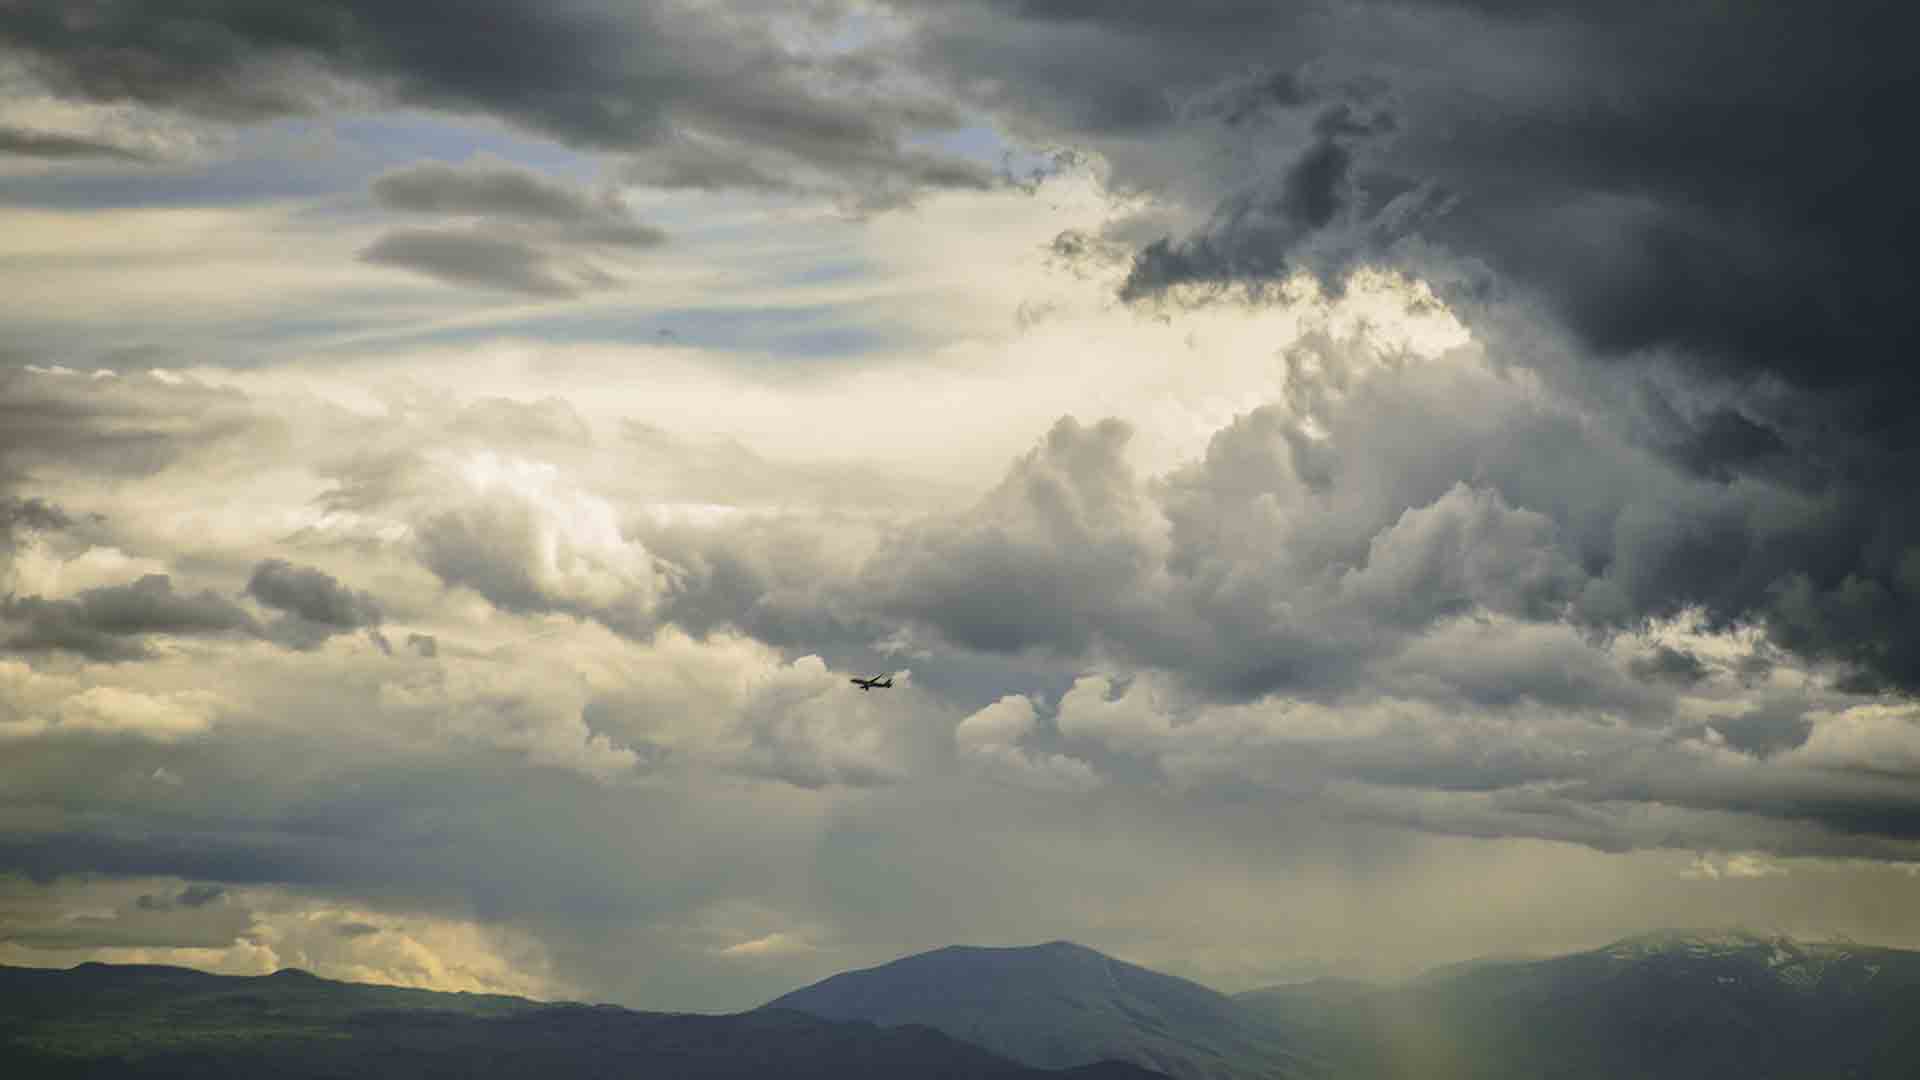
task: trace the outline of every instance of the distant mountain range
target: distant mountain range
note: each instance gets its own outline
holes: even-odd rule
[[[1545,960],[1498,959],[1450,966],[1394,988],[1334,978],[1228,996],[1064,943],[1012,949],[944,949],[841,975],[779,998],[770,1005],[838,1019],[927,1025],[1028,1064],[1055,1066],[1105,1059],[1136,1062],[1181,1080],[1244,1080],[1248,1078],[1563,1078],[1920,1078],[1920,953],[1847,945],[1816,945],[1757,935],[1664,933],[1625,940],[1600,950]]]
[[[1573,1080],[1621,1077],[1766,1080],[1792,1078],[1920,1078],[1920,953],[1864,946],[1802,943],[1783,937],[1736,933],[1666,933],[1627,939],[1599,950],[1544,960],[1486,962],[1429,974],[1404,987],[1370,990],[1313,984],[1243,993],[1235,1001],[1264,1016],[1317,1026],[1320,1040],[1334,1044],[1345,1075],[1371,1077],[1474,1077],[1483,1080],[1551,1076]]]
[[[217,976],[179,968],[88,964],[64,972],[0,967],[0,1076],[10,1080],[160,1078],[331,1080],[455,1078],[658,1078],[662,1080],[741,1080],[774,1076],[799,1080],[1152,1080],[1154,1073],[1126,1064],[1094,1064],[1059,1073],[1024,1066],[926,1027],[882,1028],[774,1009],[724,1017],[644,1013],[609,1006],[549,1005],[515,998],[436,993],[334,982],[291,970],[264,977]]]
[[[1920,953],[1738,933],[1661,933],[1547,960],[1497,959],[1450,966],[1395,987],[1332,978],[1229,996],[1065,942],[1022,948],[948,948],[833,977],[742,1015],[697,1016],[338,983],[293,971],[253,978],[217,976],[178,968],[87,964],[65,971],[0,968],[0,1077],[368,1077],[649,1077],[718,1080],[753,1077],[973,1080],[1297,1080],[1703,1078],[1910,1078],[1920,1076]]]

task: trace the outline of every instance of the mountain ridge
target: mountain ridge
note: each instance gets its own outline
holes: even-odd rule
[[[142,1077],[189,1074],[219,1078],[455,1075],[480,1077],[627,1076],[638,1066],[690,1080],[859,1075],[981,1080],[1246,1080],[1275,1077],[1320,1080],[1488,1080],[1553,1075],[1564,1080],[1845,1076],[1873,1080],[1920,1075],[1920,951],[1736,930],[1659,930],[1562,956],[1449,964],[1394,986],[1331,977],[1229,995],[1062,940],[1029,946],[951,946],[832,976],[738,1015],[642,1013],[614,1006],[338,982],[293,967],[262,976],[223,976],[178,966],[84,963],[65,970],[0,967],[0,1075]]]
[[[893,1027],[831,1021],[792,1010],[761,1010],[725,1015],[638,1012],[616,1006],[542,1002],[502,995],[455,994],[333,981],[293,968],[262,976],[228,976],[163,965],[118,966],[90,963],[67,969],[0,967],[0,1075],[11,1077],[96,1077],[102,1080],[190,1075],[223,1080],[268,1075],[296,1080],[437,1076],[486,1078],[671,1076],[685,1080],[732,1080],[768,1076],[815,1080],[855,1075],[883,1080],[1149,1080],[1160,1075],[1127,1063],[1101,1062],[1068,1072],[1034,1069],[925,1026]]]

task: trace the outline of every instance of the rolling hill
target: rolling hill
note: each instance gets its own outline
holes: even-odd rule
[[[260,977],[218,976],[180,968],[86,964],[67,971],[0,968],[0,1075],[12,1078],[289,1078],[437,1078],[670,1077],[676,1080],[728,1080],[775,1076],[808,1080],[849,1077],[952,1080],[1151,1080],[1155,1073],[1111,1061],[1060,1074],[1024,1066],[926,1027],[879,1028],[868,1024],[828,1021],[789,1010],[765,1010],[730,1016],[640,1013],[614,1007],[539,1003],[515,998],[439,993],[334,982],[291,970]]]

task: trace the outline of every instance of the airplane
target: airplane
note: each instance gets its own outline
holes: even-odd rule
[[[849,681],[865,691],[877,688],[885,689],[893,687],[893,678],[891,674],[883,677],[879,676],[864,679],[860,678],[853,678]]]

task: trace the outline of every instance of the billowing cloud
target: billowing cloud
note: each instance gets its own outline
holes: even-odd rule
[[[1896,357],[1912,350],[1895,268],[1913,238],[1887,225],[1881,208],[1904,201],[1872,161],[1906,59],[1886,45],[1908,16],[1864,8],[1836,14],[1640,12],[1574,1],[1541,13],[1473,3],[1278,5],[1211,4],[1168,16],[1137,8],[982,2],[930,10],[913,35],[917,58],[1014,124],[1101,149],[1119,187],[1149,191],[1200,220],[1184,232],[1140,245],[1125,295],[1143,297],[1181,283],[1272,282],[1306,270],[1336,286],[1356,263],[1403,266],[1428,276],[1503,349],[1553,348],[1514,307],[1535,304],[1606,368],[1538,355],[1532,365],[1608,410],[1663,412],[1633,437],[1711,476],[1779,481],[1783,454],[1795,462],[1806,497],[1827,490],[1828,539],[1795,557],[1824,567],[1796,585],[1777,573],[1753,588],[1722,573],[1688,600],[1708,600],[1728,618],[1764,617],[1798,648],[1859,663],[1874,679],[1915,686],[1912,597],[1895,587],[1897,555],[1920,539],[1906,500],[1874,478],[1902,474],[1914,449],[1901,402],[1913,395]],[[1790,161],[1776,159],[1783,131],[1802,143]],[[1790,85],[1776,78],[1776,61],[1805,74]],[[1846,176],[1844,209],[1832,211],[1837,176]],[[1752,549],[1757,538],[1726,534],[1725,544]],[[1768,401],[1769,379],[1797,389]]]
[[[954,730],[955,745],[966,760],[1004,782],[1043,790],[1082,791],[1099,786],[1103,779],[1084,761],[1063,754],[1039,752],[1026,745],[1037,727],[1034,704],[1025,696],[1008,696],[964,718]]]
[[[507,611],[561,611],[596,617],[619,629],[636,633],[648,625],[672,568],[659,564],[644,547],[623,535],[615,508],[608,501],[576,486],[550,464],[485,454],[452,464],[449,477],[461,494],[456,503],[427,517],[418,527],[423,562],[448,584],[468,587]]]
[[[1480,952],[1579,947],[1645,928],[1727,920],[1919,944],[1920,517],[1915,513],[1903,176],[1883,147],[1904,116],[1904,13],[1480,3],[683,2],[454,5],[29,3],[0,26],[0,132],[93,132],[104,145],[199,148],[158,170],[42,145],[5,166],[25,181],[0,233],[16,333],[0,357],[0,962],[142,959],[252,972],[286,964],[416,986],[575,993],[661,1008],[744,1007],[828,972],[946,943],[1075,939],[1236,988],[1304,973],[1391,976]]]

